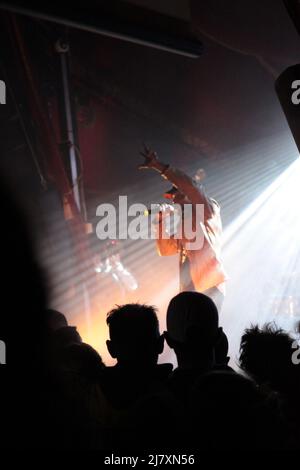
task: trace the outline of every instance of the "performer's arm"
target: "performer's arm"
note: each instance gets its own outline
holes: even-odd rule
[[[204,204],[206,210],[209,214],[214,210],[202,187],[194,183],[193,179],[186,174],[182,171],[158,160],[157,154],[146,147],[145,146],[144,152],[140,152],[145,158],[144,164],[140,165],[138,169],[151,168],[159,172],[163,178],[169,180],[173,185],[177,187],[180,192],[186,196],[191,203],[196,204]]]

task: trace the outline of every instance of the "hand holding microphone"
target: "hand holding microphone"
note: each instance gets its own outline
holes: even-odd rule
[[[177,213],[176,209],[177,208],[172,205],[166,204],[152,204],[150,210],[149,208],[146,212],[145,210],[145,215],[151,217],[151,222],[154,227],[156,227],[160,226],[163,222],[169,218],[169,222],[167,226],[167,227],[171,228],[174,224],[177,219],[176,217]],[[167,229],[165,228],[168,231]]]
[[[151,207],[144,212],[145,217],[146,216],[155,215],[159,215],[164,216],[169,215],[173,213],[175,209],[173,205],[167,204],[163,203],[165,204],[151,204]]]

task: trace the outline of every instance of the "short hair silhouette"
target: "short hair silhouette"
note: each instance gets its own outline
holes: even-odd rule
[[[109,312],[107,316],[107,324],[109,328],[110,338],[107,342],[107,346],[111,356],[117,359],[119,363],[127,364],[138,363],[156,363],[159,355],[163,349],[163,338],[160,334],[159,329],[159,325],[156,310],[153,306],[143,304],[133,303],[118,306]]]
[[[186,343],[192,340],[193,336],[193,332],[196,332],[199,341],[199,337],[204,341],[206,345],[214,342],[218,331],[218,311],[213,301],[204,294],[196,292],[182,292],[171,299],[167,311],[167,330],[169,338],[178,343]]]
[[[60,330],[58,329],[63,328],[68,327],[68,323],[66,318],[64,314],[54,309],[48,308],[50,309],[46,309],[45,314],[46,319],[49,330],[50,329],[53,331]]]
[[[210,368],[215,361],[215,354],[214,350],[218,337],[219,332],[218,319],[218,311],[214,302],[207,296],[201,293],[187,291],[179,294],[172,298],[167,309],[167,330],[165,337],[168,344],[175,352],[179,368],[198,368],[200,361],[203,367]]]

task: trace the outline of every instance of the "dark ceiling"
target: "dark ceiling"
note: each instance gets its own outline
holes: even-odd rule
[[[81,108],[89,108],[89,121],[79,125],[88,136],[83,139],[81,149],[86,170],[85,181],[89,190],[96,191],[101,173],[103,187],[119,187],[125,176],[129,183],[137,178],[133,172],[138,160],[137,150],[144,139],[172,157],[174,163],[184,165],[192,164],[201,157],[217,161],[224,152],[236,152],[245,145],[286,133],[288,128],[274,89],[274,81],[285,68],[297,62],[300,54],[300,41],[295,28],[281,0],[246,1],[230,0],[212,0],[206,2],[194,0],[191,4],[193,30],[204,45],[204,53],[197,60],[71,28],[66,32],[63,27],[49,22],[19,17],[24,36],[39,83],[40,89],[46,100],[55,90],[55,62],[53,58],[53,46],[56,38],[63,33],[67,35],[71,48],[72,75],[77,102]],[[17,83],[17,77],[12,77],[13,86]]]

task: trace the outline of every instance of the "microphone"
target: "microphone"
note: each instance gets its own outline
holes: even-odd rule
[[[152,204],[151,207],[145,210],[144,213],[145,216],[155,215],[161,213],[167,215],[173,213],[174,213],[174,208],[172,205],[166,204]]]

